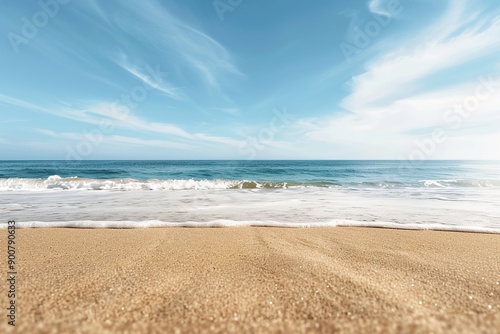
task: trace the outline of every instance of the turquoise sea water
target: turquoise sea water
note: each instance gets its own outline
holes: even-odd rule
[[[165,181],[171,181],[173,189],[181,187],[182,181],[195,181],[190,183],[184,182],[187,187],[192,188],[197,181],[202,186],[210,187],[210,180],[215,188],[278,188],[299,186],[322,187],[383,188],[434,187],[500,187],[500,162],[478,161],[436,161],[414,162],[388,161],[80,161],[0,161],[0,190],[13,190],[18,189],[31,190],[44,189],[44,180],[48,188],[57,189],[88,188],[84,185],[92,180],[95,185],[93,189],[109,189],[103,182],[107,180],[119,184],[119,189],[127,189],[127,182],[131,184],[137,181],[152,189],[161,181],[166,186]],[[102,188],[96,185],[102,183]]]
[[[430,161],[413,163],[397,161],[81,161],[0,161],[0,210],[6,219],[15,219],[20,227],[84,227],[89,228],[112,227],[192,226],[233,226],[238,225],[295,227],[312,226],[334,226],[338,225],[450,230],[500,233],[500,162],[474,161]]]

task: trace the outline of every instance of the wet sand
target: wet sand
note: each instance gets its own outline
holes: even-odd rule
[[[236,227],[228,228],[76,229],[17,229],[18,289],[16,331],[28,333],[72,332],[93,333],[136,332],[140,333],[185,332],[334,332],[401,333],[500,332],[500,235],[472,233],[425,231],[410,231],[369,228],[291,228]],[[4,315],[0,331],[12,331]],[[6,230],[0,230],[1,243],[6,244]],[[6,257],[3,253],[1,265],[5,275]],[[6,295],[2,292],[2,304],[7,305]]]

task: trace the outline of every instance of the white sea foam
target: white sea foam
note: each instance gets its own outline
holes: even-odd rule
[[[306,228],[325,227],[355,227],[378,228],[400,229],[407,230],[426,230],[449,231],[480,233],[489,233],[500,234],[500,229],[488,228],[472,226],[453,226],[441,224],[401,224],[397,223],[376,221],[377,222],[371,222],[338,219],[326,221],[309,223],[297,222],[261,221],[256,221],[216,220],[204,222],[187,221],[185,222],[169,222],[156,220],[140,221],[56,221],[52,222],[30,221],[17,222],[15,227],[22,228],[115,228],[119,229],[142,228],[167,227],[206,228],[215,227],[241,227],[245,226],[262,227]],[[0,228],[6,228],[7,224],[0,224]]]
[[[63,178],[57,175],[54,175],[44,179],[11,178],[5,179],[0,179],[0,191],[35,191],[58,190],[120,190],[124,191],[141,190],[197,190],[220,189],[241,189],[264,188],[286,188],[287,184],[283,182],[261,182],[245,180],[203,180],[183,179],[159,180],[155,179],[145,180],[138,180],[129,178],[117,179],[92,179],[73,177]]]
[[[180,191],[116,191],[112,190],[92,191],[29,191],[17,190],[0,192],[0,211],[5,219],[17,220],[19,227],[50,227],[121,228],[168,226],[203,227],[216,226],[263,226],[298,227],[333,226],[358,226],[412,229],[431,229],[456,231],[497,233],[500,229],[500,191],[496,189],[423,187],[419,188],[373,189],[353,190],[330,187],[293,187],[289,189],[275,189],[271,191],[261,191],[257,188],[237,190],[213,187],[216,182],[210,181],[211,188],[204,190],[194,190],[193,185],[200,186],[201,182],[187,180],[180,184]],[[51,182],[62,181],[54,177]]]
[[[214,180],[175,179],[161,180],[156,179],[140,180],[130,178],[96,179],[82,178],[75,176],[63,178],[57,175],[53,175],[45,179],[21,178],[0,178],[0,191],[29,191],[108,190],[128,191],[143,190],[154,190],[158,191],[175,190],[200,190],[223,189],[268,189],[291,188],[331,188],[362,189],[398,189],[411,187],[416,188],[500,188],[500,181],[494,180],[421,180],[416,183],[386,182],[366,182],[346,183],[342,185],[326,182],[296,183],[259,181],[253,180],[224,180],[220,179]]]
[[[476,187],[483,188],[500,187],[500,180],[421,180],[418,182],[422,184],[426,187],[437,187],[441,188],[452,187]]]

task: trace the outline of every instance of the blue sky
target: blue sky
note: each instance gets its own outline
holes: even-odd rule
[[[500,3],[496,0],[345,0],[290,1],[286,0],[144,1],[50,0],[17,2],[1,0],[0,23],[0,159],[407,159],[500,159]]]

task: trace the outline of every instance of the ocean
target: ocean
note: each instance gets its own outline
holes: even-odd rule
[[[226,226],[244,225],[297,227],[320,226],[363,226],[417,229],[434,229],[500,233],[500,161],[430,161],[416,162],[392,161],[0,161],[0,208],[4,214],[4,220],[15,219],[21,227],[65,226],[71,227]]]

